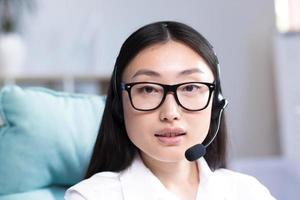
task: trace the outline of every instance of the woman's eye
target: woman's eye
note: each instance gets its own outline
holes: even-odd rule
[[[138,93],[143,93],[147,94],[159,92],[153,87],[151,86],[142,86],[144,87],[140,87],[138,91],[140,92]]]
[[[149,93],[154,92],[154,88],[153,87],[145,86],[144,88],[144,92]]]
[[[184,91],[190,92],[194,92],[200,89],[200,86],[196,85],[188,85],[184,87],[183,90]]]

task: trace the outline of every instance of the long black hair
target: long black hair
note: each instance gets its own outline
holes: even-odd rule
[[[129,36],[122,46],[116,61],[108,90],[105,108],[97,138],[89,166],[85,178],[88,178],[96,173],[104,171],[110,171],[117,172],[127,168],[132,162],[138,150],[128,137],[125,128],[120,87],[122,74],[129,62],[142,50],[152,45],[160,43],[165,43],[171,40],[183,43],[188,46],[200,55],[207,63],[211,69],[214,75],[216,87],[214,95],[212,110],[212,117],[216,106],[217,97],[216,93],[221,93],[221,88],[219,74],[218,60],[210,43],[198,32],[189,26],[182,23],[171,21],[162,21],[149,24],[139,29]],[[207,148],[207,152],[205,158],[210,168],[213,170],[220,168],[226,167],[226,135],[225,118],[224,114],[221,120],[220,127],[217,137],[214,140]],[[216,127],[212,127],[215,123],[211,123],[208,135],[205,141],[210,139],[215,133]]]

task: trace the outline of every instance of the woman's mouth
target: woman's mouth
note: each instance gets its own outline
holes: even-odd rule
[[[172,128],[173,129],[167,128],[169,129],[164,129],[153,135],[156,137],[157,137],[160,142],[165,145],[170,146],[176,145],[180,144],[181,141],[186,134],[186,133],[183,129],[175,128],[176,129]]]

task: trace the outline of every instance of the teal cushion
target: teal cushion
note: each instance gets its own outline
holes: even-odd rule
[[[62,185],[67,186],[75,184],[82,179],[88,164],[97,134],[104,107],[104,98],[100,96],[83,94],[73,94],[58,92],[43,88],[31,88],[23,89],[17,86],[5,86],[0,93],[0,195],[28,191],[53,185]]]
[[[66,188],[60,187],[49,187],[51,188],[46,188],[34,190],[27,192],[21,193],[17,193],[5,195],[0,195],[0,200],[64,200],[64,195]]]

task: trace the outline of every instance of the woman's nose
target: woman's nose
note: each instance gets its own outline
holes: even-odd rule
[[[160,120],[163,121],[168,121],[179,120],[181,117],[181,111],[180,107],[177,103],[173,94],[172,93],[168,93],[170,94],[167,94],[165,99],[163,103],[160,108]]]

